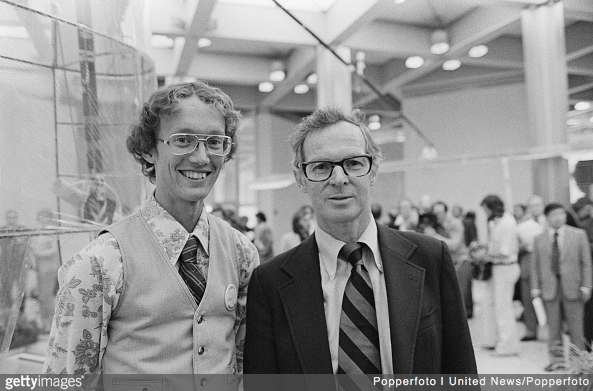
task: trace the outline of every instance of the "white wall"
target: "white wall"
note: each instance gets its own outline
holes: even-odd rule
[[[526,96],[523,84],[511,85],[459,91],[447,94],[419,97],[405,102],[404,110],[406,114],[435,144],[439,158],[453,157],[463,155],[485,155],[513,150],[526,149],[535,144],[529,132],[526,103]],[[405,175],[406,194],[414,200],[419,199],[422,194],[429,194],[433,200],[440,199],[451,204],[459,204],[467,208],[477,209],[481,200],[488,194],[495,193],[506,199],[506,184],[501,162],[480,163],[469,160],[466,164],[410,170]],[[524,201],[533,190],[531,162],[509,162],[510,179],[507,186],[512,190],[510,202]],[[406,145],[406,157],[413,158],[417,157],[420,145]]]

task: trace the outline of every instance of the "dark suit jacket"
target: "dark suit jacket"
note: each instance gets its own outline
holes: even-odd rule
[[[411,232],[400,232],[378,225],[378,240],[383,263],[387,294],[393,359],[394,374],[428,374],[437,373],[460,374],[475,374],[477,370],[469,329],[457,279],[450,254],[445,244],[431,237]],[[295,248],[274,258],[256,269],[251,278],[248,292],[246,336],[244,358],[244,373],[317,374],[333,374],[323,301],[318,251],[315,235],[311,236]]]

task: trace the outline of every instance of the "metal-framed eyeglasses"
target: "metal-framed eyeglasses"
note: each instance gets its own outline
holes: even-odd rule
[[[197,147],[200,142],[204,143],[207,152],[213,155],[223,157],[229,154],[233,143],[231,137],[222,135],[208,135],[181,133],[171,134],[168,140],[158,139],[169,147],[170,152],[174,155],[180,156],[192,153]]]
[[[303,162],[298,165],[303,171],[307,180],[314,182],[320,182],[328,180],[331,176],[335,167],[337,166],[341,167],[345,174],[349,176],[358,177],[365,176],[371,171],[372,165],[372,156],[367,155],[350,157],[338,162],[324,161],[319,161]]]

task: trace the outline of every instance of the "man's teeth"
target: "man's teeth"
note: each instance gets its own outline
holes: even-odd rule
[[[191,179],[195,179],[197,180],[206,178],[207,174],[205,173],[201,173],[189,171],[183,171],[183,175]]]

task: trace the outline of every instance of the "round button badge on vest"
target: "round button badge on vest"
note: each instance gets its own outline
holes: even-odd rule
[[[226,289],[225,296],[225,305],[227,310],[229,311],[233,311],[237,302],[237,288],[234,284],[230,284]]]

